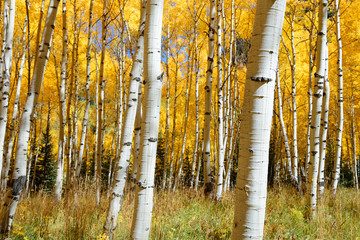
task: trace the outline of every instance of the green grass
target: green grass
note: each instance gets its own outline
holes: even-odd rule
[[[291,188],[276,188],[269,191],[267,204],[264,239],[332,239],[351,240],[360,239],[360,194],[353,189],[339,188],[336,199],[332,198],[330,192],[326,191],[324,197],[319,203],[316,216],[311,220],[304,219],[305,209],[305,197]],[[13,228],[10,237],[16,239],[107,239],[102,233],[103,226],[106,216],[108,201],[105,193],[102,197],[102,202],[100,206],[96,206],[95,199],[95,192],[92,185],[84,185],[80,191],[76,193],[76,199],[63,200],[59,203],[55,202],[50,195],[41,192],[29,198],[24,198],[20,204],[14,220]],[[233,192],[226,193],[220,203],[207,199],[199,192],[188,190],[180,190],[173,193],[162,192],[155,194],[151,235],[151,239],[229,239],[231,235],[233,216]],[[129,193],[125,197],[116,232],[116,239],[129,239],[133,206],[133,194]]]

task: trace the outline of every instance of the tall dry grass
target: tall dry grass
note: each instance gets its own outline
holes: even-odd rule
[[[265,239],[347,239],[360,239],[360,194],[352,189],[339,188],[336,200],[332,198],[330,192],[326,191],[324,197],[319,204],[316,217],[311,221],[304,219],[305,207],[305,198],[293,189],[284,187],[269,190],[264,236]],[[40,191],[32,196],[23,198],[16,214],[11,235],[11,239],[106,239],[102,232],[107,210],[108,200],[106,192],[102,196],[100,206],[96,206],[96,196],[95,185],[91,182],[81,183],[81,185],[60,202],[56,202],[51,195]],[[225,194],[222,201],[218,203],[204,197],[203,193],[187,189],[188,190],[179,190],[173,193],[157,192],[154,197],[154,204],[151,239],[229,239],[231,234],[233,215],[233,192]],[[118,221],[118,227],[115,234],[116,239],[129,239],[133,210],[134,196],[132,192],[128,192],[125,196],[122,208]]]

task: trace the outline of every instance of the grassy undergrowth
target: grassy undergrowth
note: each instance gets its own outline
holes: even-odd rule
[[[351,240],[360,239],[360,194],[352,189],[339,188],[336,200],[332,199],[331,194],[327,191],[319,204],[316,217],[310,221],[304,220],[305,204],[305,198],[291,188],[276,188],[269,190],[268,196],[264,236],[267,239],[347,239]],[[102,227],[106,217],[108,201],[105,193],[102,197],[102,204],[97,207],[95,202],[96,196],[92,185],[84,185],[74,198],[56,203],[50,195],[40,192],[33,196],[23,199],[15,216],[11,239],[107,239],[102,233]],[[220,203],[207,199],[199,192],[188,190],[184,190],[173,193],[162,192],[155,194],[155,200],[151,233],[151,239],[229,239],[231,234],[233,217],[234,196],[232,192],[226,193]],[[129,239],[133,206],[134,194],[130,193],[125,196],[122,209],[118,221],[118,227],[116,231],[116,239]]]

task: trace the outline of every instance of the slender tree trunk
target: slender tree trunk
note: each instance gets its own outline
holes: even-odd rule
[[[170,117],[169,109],[170,103],[170,85],[169,70],[170,44],[169,46],[170,40],[169,24],[167,27],[167,40],[166,61],[165,66],[166,70],[166,81],[167,79],[166,88],[166,123],[165,128],[166,140],[165,155],[162,184],[162,189],[165,190],[166,186],[167,179],[166,178],[167,174],[167,170],[169,159],[169,144],[170,138],[169,140]]]
[[[344,120],[343,107],[343,80],[342,57],[342,44],[340,28],[340,11],[339,4],[338,0],[335,0],[336,18],[336,33],[338,52],[338,60],[337,58],[338,69],[337,73],[338,77],[338,101],[339,113],[337,127],[336,147],[336,151],[334,169],[334,176],[333,180],[332,189],[333,196],[335,196],[339,180],[340,180],[340,164],[341,160],[342,142],[342,136]]]
[[[104,77],[104,69],[105,59],[106,47],[107,25],[106,20],[107,14],[106,1],[104,0],[103,3],[102,27],[102,32],[101,36],[102,42],[102,47],[101,51],[100,64],[98,84],[99,85],[98,90],[98,105],[97,118],[98,126],[97,145],[96,166],[97,166],[95,174],[96,174],[96,202],[98,206],[100,204],[101,182],[101,164],[102,160],[103,140],[104,129],[103,128],[103,113],[104,91],[104,86],[105,82]]]
[[[314,66],[313,57],[313,34],[315,26],[315,19],[316,13],[315,15],[316,6],[314,2],[314,9],[310,12],[312,12],[311,25],[309,33],[309,72],[308,93],[308,119],[307,136],[306,141],[307,143],[306,160],[304,169],[305,175],[304,177],[306,177],[308,172],[308,169],[310,161],[311,147],[310,142],[311,122],[312,116],[313,96],[312,92],[313,78],[313,70]]]
[[[39,56],[34,68],[34,72],[24,109],[20,122],[20,126],[16,152],[15,159],[14,173],[11,185],[4,202],[0,215],[0,233],[6,235],[9,233],[18,202],[26,180],[26,169],[27,153],[30,129],[30,121],[35,107],[37,103],[40,90],[43,79],[50,48],[51,41],[54,29],[55,20],[58,6],[60,1],[58,0],[51,0],[49,6],[48,12],[44,29],[43,34],[42,42],[40,46]]]
[[[141,103],[138,98],[141,91],[142,70],[144,51],[144,40],[145,14],[146,0],[141,1],[141,13],[139,29],[139,38],[137,42],[136,52],[134,56],[132,69],[130,75],[131,79],[127,99],[128,99],[124,119],[124,125],[122,126],[122,130],[120,144],[120,155],[115,174],[115,182],[112,191],[110,203],[106,222],[104,226],[104,230],[109,237],[112,238],[117,225],[117,220],[121,205],[127,178],[131,152],[131,148],[134,129],[135,119],[140,112],[137,112],[138,107]]]
[[[163,0],[148,0],[146,11],[146,22],[144,36],[144,96],[142,124],[142,132],[140,138],[140,158],[141,162],[137,182],[135,196],[135,210],[133,216],[132,232],[131,239],[148,239],[150,231],[153,203],[154,178],[156,158],[156,152],[158,137],[160,111],[162,78],[161,69],[161,39],[162,25],[163,7],[164,3]]]
[[[195,140],[193,156],[193,161],[191,173],[191,183],[190,187],[192,188],[198,178],[198,176],[195,177],[196,164],[197,164],[199,160],[200,165],[201,163],[200,159],[198,155],[199,149],[199,75],[198,44],[198,39],[197,41],[198,36],[197,11],[196,4],[196,0],[193,1],[194,8],[194,57],[195,79],[195,97],[196,113],[195,134]],[[197,188],[197,184],[195,188],[196,190]],[[200,166],[198,166],[199,170]]]
[[[215,23],[215,17],[216,9],[215,0],[210,0],[210,18],[209,22],[208,45],[208,55],[206,76],[205,97],[205,105],[204,128],[204,142],[203,146],[204,150],[203,149],[204,159],[204,179],[205,187],[204,191],[206,195],[211,196],[213,185],[212,187],[211,160],[211,141],[210,136],[211,114],[211,98],[213,75],[214,49],[215,49],[214,45]]]
[[[29,189],[31,190],[32,187],[34,182],[35,174],[33,177],[32,183],[30,186],[30,174],[32,162],[32,152],[33,146],[32,146],[34,141],[36,141],[36,121],[31,125],[33,125],[31,128],[31,133],[29,141],[30,143],[30,148],[28,162],[27,166],[26,179],[25,192],[25,196],[29,193]],[[35,167],[34,170],[35,172]],[[35,118],[34,119],[35,121]]]
[[[66,93],[67,71],[67,64],[68,44],[67,21],[67,15],[66,6],[67,0],[63,0],[63,6],[62,12],[63,22],[63,46],[61,64],[61,79],[59,93],[60,98],[59,101],[59,120],[60,124],[59,129],[58,154],[57,159],[56,178],[55,182],[54,195],[56,200],[59,201],[61,200],[62,191],[63,183],[64,159],[64,150],[65,132],[66,120],[65,122],[66,106]]]
[[[85,87],[86,91],[86,98],[85,109],[82,126],[82,130],[81,134],[79,151],[78,160],[78,164],[76,167],[76,178],[78,178],[79,177],[82,164],[83,155],[84,153],[85,141],[87,130],[88,121],[90,105],[90,92],[89,94],[90,88],[91,70],[90,68],[91,60],[91,56],[92,34],[92,30],[93,12],[93,8],[94,0],[91,0],[90,3],[89,17],[88,32],[88,39],[86,51],[86,60],[87,58],[86,67],[86,83]]]
[[[308,206],[307,213],[308,217],[312,217],[315,213],[316,206],[317,202],[317,184],[319,164],[320,146],[320,125],[322,106],[323,91],[324,85],[326,64],[327,36],[327,16],[328,0],[321,0],[319,6],[319,16],[316,59],[316,64],[317,70],[315,74],[315,81],[316,83],[313,96],[315,98],[313,102],[312,110],[311,131],[310,133],[311,147],[310,164],[309,171],[307,178],[308,187],[307,188],[308,192],[307,201]]]
[[[181,179],[182,171],[184,159],[186,144],[187,130],[188,122],[189,102],[191,90],[191,75],[192,73],[190,69],[190,60],[188,60],[187,73],[187,80],[185,90],[185,102],[184,127],[184,131],[181,146],[181,151],[179,161],[179,168],[175,180],[173,188],[173,191],[175,191],[178,184],[179,185],[181,181]],[[190,59],[191,53],[190,42],[189,40],[188,47],[188,53],[187,53]]]
[[[279,110],[279,119],[281,127],[283,133],[285,149],[286,157],[286,169],[287,173],[296,187],[298,188],[298,182],[293,173],[292,168],[291,160],[290,149],[287,132],[286,129],[283,117],[283,109],[281,91],[280,80],[279,71],[277,71],[276,79],[277,83],[278,102]]]
[[[267,178],[269,147],[271,128],[271,122],[273,111],[273,105],[275,81],[278,64],[278,54],[286,3],[284,0],[258,0],[248,62],[244,96],[244,103],[241,119],[240,134],[239,157],[235,204],[235,212],[232,239],[262,239],[264,226],[267,186]]]
[[[25,20],[22,35],[22,46],[21,61],[17,80],[16,87],[16,91],[14,104],[11,121],[9,125],[8,136],[9,141],[6,153],[6,159],[5,159],[1,177],[1,192],[5,192],[7,184],[8,173],[9,171],[11,159],[13,155],[14,141],[15,143],[18,127],[17,120],[19,115],[21,86],[23,74],[24,67],[26,59],[25,57],[26,51],[26,32],[28,19],[26,16]]]
[[[137,172],[139,164],[139,155],[140,147],[141,119],[142,112],[141,109],[141,97],[142,93],[141,88],[142,90],[142,84],[140,84],[139,87],[138,96],[138,100],[136,116],[135,123],[134,136],[135,134],[134,141],[134,150],[133,159],[134,159],[133,163],[132,182],[131,180],[132,186],[131,184],[131,189],[134,189],[135,187],[137,175]]]
[[[168,191],[170,192],[172,189],[172,184],[173,174],[174,164],[175,158],[174,160],[175,150],[176,130],[176,126],[177,106],[177,99],[178,95],[177,95],[178,73],[178,62],[176,62],[175,70],[174,87],[174,93],[173,120],[172,139],[172,145],[171,143],[172,149],[171,147],[170,164],[169,174],[168,183]],[[169,67],[167,63],[167,77],[168,81],[170,81],[169,72]]]
[[[323,101],[324,103],[322,107],[322,119],[321,128],[322,126],[321,133],[320,155],[319,176],[319,198],[323,197],[325,186],[325,164],[326,152],[327,138],[329,113],[330,90],[330,85],[328,75],[328,55],[326,56],[326,60],[325,81],[324,86]],[[326,50],[326,55],[328,51],[329,50]]]
[[[223,92],[223,75],[222,70],[223,72],[222,65],[222,43],[222,35],[222,4],[221,0],[217,0],[217,37],[218,35],[217,42],[217,56],[218,78],[218,84],[217,89],[218,93],[217,106],[217,121],[218,125],[217,138],[217,144],[218,148],[217,155],[217,161],[218,167],[217,165],[216,188],[216,195],[215,200],[220,201],[222,196],[223,188],[224,164],[224,121],[223,117],[224,113],[223,107],[224,103]]]
[[[7,116],[9,103],[9,96],[10,88],[11,72],[13,53],[13,37],[14,33],[15,11],[15,0],[5,0],[8,7],[4,7],[4,11],[3,32],[4,30],[3,42],[2,63],[1,61],[2,66],[0,74],[2,83],[1,87],[0,124],[0,175],[3,167],[3,162],[5,154],[5,150],[6,146],[5,141],[6,133],[6,129],[8,118]]]
[[[354,100],[354,87],[352,84],[351,89],[352,89],[351,100],[351,108],[350,106],[351,121],[350,132],[351,130],[350,136],[351,140],[352,160],[351,168],[353,173],[353,184],[356,190],[358,190],[358,183],[357,164],[357,160],[356,151],[357,153],[356,146],[356,134],[355,119]]]

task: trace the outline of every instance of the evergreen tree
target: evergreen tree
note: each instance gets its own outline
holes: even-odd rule
[[[56,174],[56,158],[53,152],[53,148],[52,137],[50,133],[50,109],[49,111],[47,125],[46,129],[42,136],[39,154],[38,159],[36,166],[36,172],[34,184],[37,189],[42,188],[48,192],[52,191],[55,184]]]

